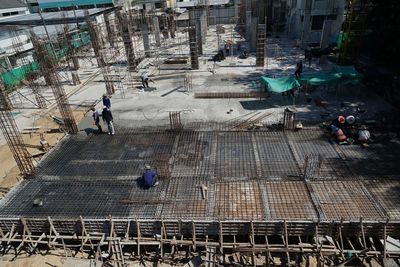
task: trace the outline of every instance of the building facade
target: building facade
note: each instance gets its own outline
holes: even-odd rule
[[[39,8],[44,12],[48,12],[64,10],[79,9],[101,8],[108,7],[114,7],[114,0],[27,0],[27,5],[29,9],[32,13],[38,12]]]
[[[343,22],[345,4],[345,0],[288,0],[287,5],[288,13],[287,17],[286,30],[290,38],[291,37],[300,40],[302,46],[304,47],[310,44],[320,43],[321,47],[324,48],[330,44],[336,42],[338,36]]]
[[[30,12],[29,11],[24,1],[20,0],[0,0],[0,18],[3,17],[13,16],[18,15],[27,14]]]

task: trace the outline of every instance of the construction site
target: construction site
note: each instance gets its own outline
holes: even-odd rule
[[[362,266],[400,266],[400,113],[396,95],[399,83],[397,76],[393,77],[388,93],[381,94],[379,85],[370,82],[371,76],[360,67],[363,39],[368,27],[368,16],[377,10],[375,1],[333,1],[201,0],[152,5],[155,1],[143,0],[105,6],[98,5],[84,9],[69,8],[53,10],[47,3],[48,11],[0,18],[0,30],[9,37],[0,61],[0,266]],[[147,188],[145,174],[151,167],[157,178]]]

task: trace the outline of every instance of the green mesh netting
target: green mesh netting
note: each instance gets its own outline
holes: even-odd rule
[[[25,78],[26,74],[39,70],[39,66],[38,62],[34,61],[32,63],[19,67],[13,69],[7,72],[0,74],[0,77],[6,89],[13,88],[11,87],[18,86]],[[79,48],[83,46],[88,45],[91,41],[89,33],[83,32],[84,33],[79,33],[72,36],[73,41],[72,44],[75,48]],[[61,59],[65,57],[68,53],[68,49],[65,44],[65,48],[59,49],[55,49],[54,54],[56,58]],[[49,43],[45,45],[45,48],[48,52],[49,55],[54,53],[51,53],[52,49]]]

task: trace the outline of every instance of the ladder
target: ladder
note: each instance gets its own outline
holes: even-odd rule
[[[120,240],[120,238],[110,238],[109,241],[109,246],[110,260],[113,264],[113,266],[118,267],[123,267],[125,266],[123,254],[121,245]]]

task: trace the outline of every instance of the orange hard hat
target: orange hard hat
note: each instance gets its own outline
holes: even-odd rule
[[[343,123],[341,124],[345,123],[346,120],[344,116],[339,116],[338,119],[339,123]]]

